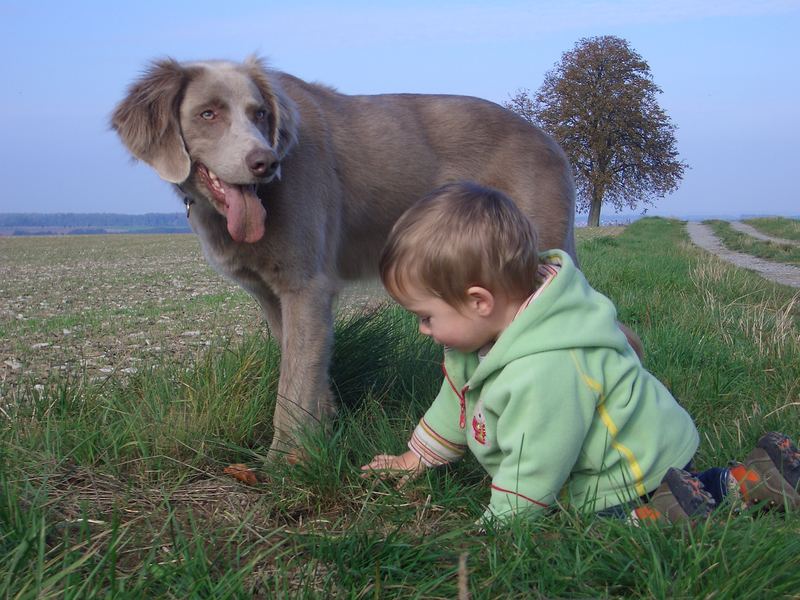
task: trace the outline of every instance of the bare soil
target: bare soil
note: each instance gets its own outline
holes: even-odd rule
[[[223,279],[206,264],[196,237],[190,234],[162,235],[109,235],[0,238],[0,399],[21,384],[42,385],[52,378],[86,375],[93,379],[134,373],[143,366],[187,359],[211,346],[222,347],[253,332],[268,330],[256,303],[236,285]],[[346,289],[340,303],[352,306],[383,298],[377,282]]]

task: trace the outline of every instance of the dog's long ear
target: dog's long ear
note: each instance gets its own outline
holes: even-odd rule
[[[143,76],[129,87],[127,97],[116,107],[111,120],[111,126],[118,134],[131,153],[137,158],[146,162],[156,170],[161,178],[173,183],[183,182],[189,175],[191,162],[182,137],[179,120],[179,104],[190,75],[188,71],[172,58],[153,62]]]
[[[266,67],[264,61],[253,54],[245,60],[244,65],[248,74],[259,90],[263,98],[268,105],[271,113],[270,130],[270,142],[279,159],[282,159],[297,142],[299,119],[299,114],[295,102],[284,92],[274,72],[270,72]]]

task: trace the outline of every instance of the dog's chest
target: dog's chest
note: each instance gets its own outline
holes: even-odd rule
[[[200,241],[203,253],[208,263],[216,271],[225,277],[246,287],[256,279],[264,283],[269,283],[263,275],[262,271],[270,272],[269,251],[261,244],[255,244],[237,243],[231,240],[224,228],[200,219],[192,220],[192,225]]]
[[[200,239],[203,251],[209,264],[218,272],[228,278],[236,281],[253,278],[250,273],[261,271],[265,265],[265,258],[262,253],[257,253],[255,248],[249,247],[249,245],[217,240],[209,240],[201,235]]]

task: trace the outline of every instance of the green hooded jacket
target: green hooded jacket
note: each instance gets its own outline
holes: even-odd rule
[[[442,388],[413,434],[409,446],[429,467],[459,459],[467,447],[491,476],[491,501],[485,517],[504,517],[522,510],[538,510],[561,502],[595,512],[629,501],[655,490],[669,467],[683,468],[691,461],[700,440],[692,419],[660,381],[643,367],[617,324],[615,307],[609,299],[593,289],[565,252],[554,250],[540,254],[543,264],[560,265],[557,273],[507,328],[482,360],[475,354],[446,349],[443,369],[446,375]]]

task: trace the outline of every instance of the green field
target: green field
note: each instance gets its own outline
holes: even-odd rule
[[[467,589],[473,598],[779,598],[800,596],[800,514],[736,515],[723,506],[710,520],[688,527],[631,527],[622,522],[565,511],[481,535],[474,525],[489,497],[486,477],[472,459],[429,473],[398,491],[385,482],[361,479],[358,468],[376,453],[403,451],[408,435],[439,385],[441,350],[417,336],[415,322],[397,308],[385,305],[375,284],[349,289],[342,301],[331,375],[342,407],[338,419],[307,438],[308,460],[298,468],[266,463],[277,378],[277,350],[249,297],[205,266],[195,237],[177,235],[0,239],[0,596],[7,598],[456,598]],[[649,217],[621,230],[580,232],[579,255],[590,282],[617,302],[621,319],[642,335],[648,365],[697,420],[702,443],[695,463],[701,468],[743,458],[763,430],[779,429],[797,438],[800,433],[800,294],[723,263],[690,245],[681,222]],[[250,488],[222,474],[230,463],[245,463],[259,475],[259,484]]]

